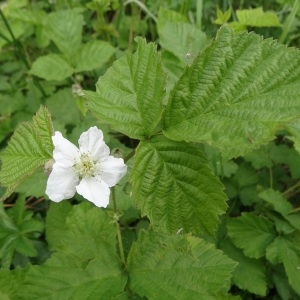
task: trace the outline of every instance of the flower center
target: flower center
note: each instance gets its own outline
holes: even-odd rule
[[[78,163],[75,164],[75,169],[80,178],[89,177],[90,177],[94,175],[95,171],[95,164],[94,162],[89,155],[85,154],[82,154]]]

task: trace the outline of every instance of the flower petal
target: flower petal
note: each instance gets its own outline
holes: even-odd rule
[[[79,139],[79,144],[80,152],[83,153],[87,153],[91,155],[93,159],[98,160],[104,159],[108,156],[109,156],[110,151],[108,146],[107,146],[103,140],[103,134],[101,130],[100,130],[95,126],[93,127],[92,127],[87,131],[81,134],[80,138]]]
[[[99,180],[99,178],[93,177],[89,177],[87,178],[83,178],[79,184],[76,188],[77,192],[85,198],[90,201],[94,203],[96,206],[101,207],[106,207],[109,203],[110,190],[107,184],[103,181]]]
[[[64,138],[60,132],[56,131],[54,136],[52,138],[54,146],[53,157],[56,163],[62,167],[68,168],[69,167],[73,166],[75,162],[79,160],[80,154],[79,149],[73,144],[68,140]]]
[[[127,171],[127,167],[124,163],[124,160],[121,158],[116,158],[112,156],[108,156],[107,159],[96,164],[96,174],[110,187],[111,187],[117,184],[120,180],[126,173]]]
[[[46,194],[48,195],[49,199],[58,202],[65,199],[69,199],[73,197],[76,192],[76,188],[75,188],[79,181],[79,177],[78,176],[73,168],[64,168],[59,165],[55,163],[52,170],[47,182]]]

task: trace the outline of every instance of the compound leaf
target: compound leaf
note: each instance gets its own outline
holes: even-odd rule
[[[299,118],[300,114],[300,51],[281,45],[270,39],[263,40],[257,34],[244,32],[236,34],[227,26],[222,26],[218,33],[217,37],[205,51],[197,56],[191,65],[186,68],[185,72],[179,80],[170,94],[169,102],[163,118],[164,133],[168,138],[179,141],[206,142],[220,149],[225,157],[234,157],[245,153],[273,139],[275,132],[290,121]]]
[[[2,164],[0,175],[0,181],[1,185],[7,188],[6,192],[1,199],[7,198],[22,181],[33,173],[38,168],[44,165],[49,160],[52,158],[53,146],[52,139],[51,139],[53,131],[51,117],[48,111],[45,107],[41,107],[37,113],[33,118],[33,122],[25,122],[19,125],[6,148],[1,154],[0,156]]]
[[[212,244],[208,244],[203,240],[195,237],[178,235],[169,236],[158,232],[147,232],[141,229],[138,240],[132,246],[128,259],[128,265],[130,284],[131,289],[141,296],[146,296],[148,300],[157,299],[162,295],[167,299],[224,299],[216,296],[219,292],[226,293],[230,286],[231,273],[237,264],[224,255],[220,250],[216,250]]]
[[[171,233],[175,233],[180,229],[187,233],[190,232],[204,236],[213,236],[219,222],[218,216],[226,211],[226,197],[223,191],[223,186],[213,174],[207,164],[206,158],[202,152],[192,145],[182,142],[176,142],[168,140],[163,136],[157,136],[149,140],[141,142],[137,149],[131,178],[133,185],[133,194],[143,214],[148,216],[154,226],[158,226],[163,230]]]
[[[100,78],[96,85],[97,90],[96,93],[86,91],[85,94],[88,100],[88,107],[101,122],[107,123],[117,130],[133,138],[142,139],[146,136],[151,135],[161,119],[162,109],[162,103],[165,93],[166,76],[162,67],[160,54],[157,52],[156,47],[153,43],[146,44],[145,39],[137,38],[138,49],[135,54],[123,57],[115,62],[105,75]]]

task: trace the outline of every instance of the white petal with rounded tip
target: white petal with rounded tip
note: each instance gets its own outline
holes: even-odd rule
[[[76,189],[78,193],[88,200],[92,202],[98,207],[106,207],[109,203],[110,190],[107,184],[103,181],[102,181],[95,177],[90,177],[88,178],[83,178],[80,182]]]
[[[109,155],[110,151],[108,146],[107,146],[103,140],[103,134],[101,130],[100,130],[95,126],[93,127],[92,127],[87,131],[81,134],[80,138],[79,139],[79,144],[80,152],[83,153],[87,153],[91,154],[93,159],[100,160],[105,158]]]
[[[112,156],[108,156],[107,159],[96,164],[96,176],[98,176],[110,187],[111,187],[117,184],[120,180],[126,173],[127,171],[127,167],[124,163],[124,160],[121,158],[116,158]]]
[[[76,161],[78,161],[80,154],[79,149],[72,143],[68,140],[64,138],[60,132],[56,131],[54,136],[52,138],[54,146],[53,157],[55,161],[55,163],[63,167],[70,167],[74,165]]]
[[[79,181],[78,176],[73,168],[65,168],[55,163],[53,167],[52,171],[48,179],[47,184],[46,193],[50,199],[56,202],[59,202],[65,199],[69,199],[73,197],[76,192],[76,188],[75,188]]]

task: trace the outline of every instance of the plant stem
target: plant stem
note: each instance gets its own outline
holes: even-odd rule
[[[296,188],[300,187],[300,181],[298,182],[294,185],[290,187],[284,192],[281,194],[286,197],[289,195],[287,194],[289,194],[295,190]]]
[[[135,151],[135,149],[134,149],[125,157],[124,162],[125,164],[133,155],[134,157]]]
[[[158,20],[157,19],[149,10],[143,3],[137,0],[129,0],[125,2],[124,5],[125,6],[131,3],[134,3],[138,5],[147,15],[153,19],[156,24]]]
[[[124,254],[124,249],[121,234],[120,226],[118,221],[117,219],[115,223],[116,225],[117,237],[118,241],[119,249],[120,254],[122,263],[125,265],[126,263],[125,255]],[[116,201],[115,188],[113,187],[111,188],[113,204],[114,214],[117,215],[117,206]]]

